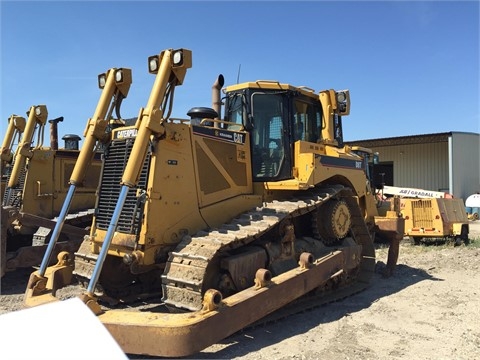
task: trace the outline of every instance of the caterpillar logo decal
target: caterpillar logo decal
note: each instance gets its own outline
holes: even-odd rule
[[[325,166],[336,167],[346,168],[350,168],[362,170],[364,168],[363,166],[363,162],[358,160],[345,159],[341,158],[334,157],[328,156],[320,156],[320,163]]]
[[[120,139],[131,138],[136,137],[138,133],[138,129],[134,128],[129,128],[131,129],[127,129],[116,131],[114,134],[114,139]]]
[[[229,142],[240,144],[245,144],[245,134],[243,133],[235,132],[226,130],[200,126],[193,126],[193,132],[194,134],[213,138]]]

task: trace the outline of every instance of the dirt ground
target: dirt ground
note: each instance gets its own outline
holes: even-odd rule
[[[367,290],[343,300],[292,316],[277,322],[238,333],[190,357],[192,359],[318,359],[322,358],[337,359],[480,359],[480,263],[480,221],[471,224],[470,237],[474,243],[456,247],[452,245],[414,246],[406,239],[402,241],[397,269],[393,277],[385,280],[378,272],[374,277],[370,286]],[[2,293],[0,297],[0,314],[22,309],[22,300],[29,271],[20,271],[15,274],[9,273],[2,279]],[[387,257],[387,248],[379,246],[377,250],[377,265],[381,268]],[[138,360],[142,357],[129,356]]]

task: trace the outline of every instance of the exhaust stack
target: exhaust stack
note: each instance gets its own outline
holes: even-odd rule
[[[222,105],[220,92],[224,84],[224,78],[222,74],[220,74],[217,78],[212,87],[212,107],[216,112],[219,116],[214,119],[220,120],[222,117],[221,111],[221,107]],[[215,127],[219,126],[219,122],[215,122]]]
[[[62,122],[64,118],[62,117],[58,117],[58,118],[47,121],[50,123],[50,146],[52,150],[58,150],[58,122]]]

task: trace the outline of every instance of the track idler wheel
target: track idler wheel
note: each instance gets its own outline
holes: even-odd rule
[[[321,238],[325,244],[332,244],[347,236],[352,222],[350,209],[348,207],[347,203],[343,200],[333,200],[328,202],[317,210],[313,220],[314,234]]]

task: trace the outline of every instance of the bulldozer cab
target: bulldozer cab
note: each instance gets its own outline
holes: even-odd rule
[[[299,141],[304,141],[316,143],[321,140],[323,113],[321,104],[317,96],[312,92],[276,82],[256,81],[258,82],[241,84],[227,88],[225,120],[229,123],[242,124],[250,132],[251,140],[253,182],[273,181],[278,181],[294,178],[293,170],[296,165],[294,158],[294,142]]]

